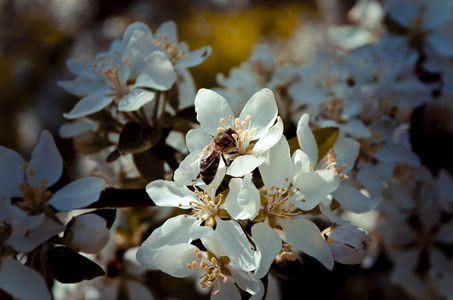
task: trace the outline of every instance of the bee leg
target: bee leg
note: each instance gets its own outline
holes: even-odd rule
[[[201,173],[198,173],[197,177],[193,180],[191,181],[194,182],[200,178],[201,177]]]
[[[225,158],[223,154],[220,156],[222,156],[222,160],[224,161],[226,167],[229,167],[231,165],[232,161],[228,159],[229,160],[225,159]]]

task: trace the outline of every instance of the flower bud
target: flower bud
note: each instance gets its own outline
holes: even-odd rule
[[[324,230],[322,234],[331,249],[334,260],[339,263],[346,264],[360,264],[367,254],[364,248],[363,242],[371,242],[371,238],[365,230],[357,226],[348,224],[344,224],[342,225],[335,225]]]
[[[81,215],[75,218],[73,226],[70,229],[68,235],[68,246],[74,250],[92,254],[98,253],[108,242],[110,237],[110,233],[107,227],[107,221],[103,218],[95,214],[87,214]]]

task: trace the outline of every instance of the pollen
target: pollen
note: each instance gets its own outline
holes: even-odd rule
[[[251,126],[251,119],[252,119],[251,115],[247,115],[242,121],[240,118],[234,118],[230,115],[229,117],[231,121],[231,125],[226,125],[226,121],[222,118],[220,122],[224,127],[223,131],[229,128],[233,128],[236,133],[232,135],[236,142],[239,155],[244,155],[248,153],[252,149],[254,144],[253,139],[253,134],[258,130]],[[220,132],[220,129],[216,130]]]
[[[201,191],[196,188],[194,192],[196,197],[199,201],[192,201],[189,203],[192,208],[191,215],[197,218],[197,220],[203,221],[207,221],[205,226],[213,226],[215,223],[215,218],[213,218],[221,212],[219,207],[221,200],[222,194],[220,194],[216,197],[211,197],[207,191]],[[208,221],[208,219],[214,222]],[[213,189],[213,186],[210,188]],[[214,198],[214,200],[211,199]]]
[[[298,189],[293,190],[290,183],[288,178],[285,178],[284,186],[280,188],[272,186],[269,191],[267,195],[267,205],[264,210],[265,214],[271,217],[284,218],[288,218],[292,219],[296,216],[302,214],[302,211],[297,209],[294,202],[291,202],[291,198],[300,190]]]
[[[175,65],[178,61],[182,59],[186,59],[188,56],[184,49],[184,42],[178,43],[176,39],[174,37],[170,43],[168,36],[162,34],[158,34],[154,40],[152,41],[155,46],[161,48],[165,52],[166,52],[168,58],[173,65]]]
[[[217,295],[220,291],[220,285],[217,279],[221,279],[224,284],[228,281],[228,277],[224,274],[225,266],[229,261],[229,259],[225,257],[221,257],[220,260],[213,256],[209,259],[203,258],[203,253],[198,249],[193,250],[197,256],[200,260],[200,262],[193,261],[191,264],[187,264],[187,268],[192,269],[197,267],[205,272],[200,277],[201,281],[200,286],[203,288],[212,288],[217,282],[218,288],[213,293]]]

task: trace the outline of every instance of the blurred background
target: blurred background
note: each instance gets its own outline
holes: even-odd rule
[[[218,72],[227,75],[231,68],[237,66],[249,56],[256,42],[271,42],[275,44],[284,44],[293,41],[293,46],[285,47],[285,53],[276,53],[277,57],[285,56],[287,60],[302,61],[321,41],[322,32],[313,30],[309,43],[294,43],[295,35],[302,28],[330,22],[343,23],[346,11],[354,4],[353,0],[338,1],[342,5],[321,1],[309,0],[297,1],[215,0],[205,1],[161,0],[157,1],[133,0],[126,1],[86,0],[0,0],[0,144],[24,154],[29,153],[43,128],[55,133],[64,121],[62,113],[70,110],[78,99],[66,93],[57,86],[57,80],[69,80],[75,78],[64,65],[68,57],[85,62],[91,60],[97,52],[107,49],[113,40],[121,37],[127,26],[134,21],[144,21],[155,31],[162,22],[173,20],[177,23],[180,41],[187,41],[193,50],[209,44],[213,50],[212,56],[204,63],[191,69],[197,88],[208,88],[217,86],[215,79]],[[64,155],[71,155],[71,145],[69,141],[57,140],[58,145],[65,148]]]

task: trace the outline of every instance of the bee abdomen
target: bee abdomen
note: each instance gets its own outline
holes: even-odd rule
[[[217,157],[212,161],[206,160],[208,161],[202,160],[200,163],[200,175],[202,179],[206,184],[210,184],[214,178],[216,174],[219,164],[219,157]]]

